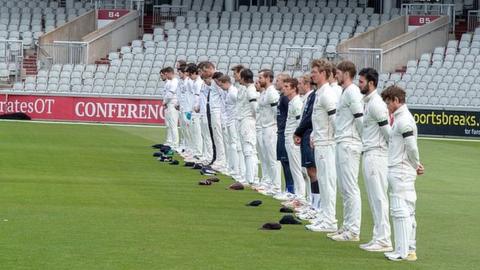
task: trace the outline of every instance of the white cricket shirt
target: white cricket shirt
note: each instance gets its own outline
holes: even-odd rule
[[[335,139],[337,143],[343,142],[347,142],[360,145],[362,143],[360,135],[355,124],[355,115],[363,115],[362,95],[359,88],[353,83],[344,89],[337,107],[336,117],[335,124]]]
[[[166,80],[166,82],[164,86],[164,95],[163,100],[166,105],[171,105],[169,104],[176,105],[177,105],[178,100],[177,99],[177,93],[178,83],[178,79],[174,77],[172,80]]]
[[[335,144],[335,124],[334,120],[336,116],[336,109],[338,101],[337,96],[334,89],[326,82],[321,88],[316,91],[316,98],[314,104],[312,115],[312,125],[313,129],[312,131],[311,138],[316,146],[326,145],[330,145]]]
[[[388,168],[394,170],[416,175],[417,161],[410,160],[407,153],[406,148],[405,138],[409,136],[413,135],[416,142],[418,134],[416,124],[412,115],[405,104],[395,111],[393,115],[394,117],[392,129],[390,133],[388,153]]]
[[[363,98],[364,104],[364,110],[363,129],[362,134],[363,150],[364,152],[377,149],[378,150],[383,150],[386,154],[388,147],[388,143],[380,130],[380,126],[389,126],[389,115],[387,107],[385,103],[377,92],[376,90]]]
[[[276,125],[276,120],[278,100],[280,95],[273,85],[272,85],[265,89],[260,96],[258,105],[259,109],[259,113],[257,121],[259,121],[262,128],[270,127]]]
[[[297,94],[293,99],[289,101],[288,107],[288,111],[285,130],[285,137],[292,136],[294,136],[293,135],[301,120],[302,111],[303,103],[301,97]]]

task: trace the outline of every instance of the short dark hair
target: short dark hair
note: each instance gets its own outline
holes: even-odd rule
[[[401,104],[405,103],[406,95],[406,93],[401,87],[394,85],[387,87],[381,94],[382,99],[385,101],[394,101],[396,97],[398,99]]]
[[[359,72],[359,76],[362,76],[366,78],[367,80],[367,82],[373,82],[375,87],[377,87],[379,74],[378,73],[375,69],[371,68],[364,68]]]
[[[242,65],[236,65],[232,67],[231,70],[232,71],[237,72],[237,73],[242,71],[242,70],[246,68]]]
[[[231,79],[230,76],[227,75],[223,75],[219,77],[218,80],[219,82],[224,83],[231,83]]]
[[[269,78],[271,83],[272,81],[273,83],[274,77],[274,72],[272,70],[268,69],[263,69],[259,71],[259,74],[263,74],[261,75],[265,78]]]
[[[249,69],[243,69],[240,73],[240,77],[244,82],[249,83],[253,83],[253,72]]]
[[[202,69],[207,68],[211,68],[215,69],[215,65],[211,62],[207,61],[205,61],[202,67]]]
[[[197,65],[193,63],[189,63],[186,68],[185,72],[189,73],[190,74],[198,74],[198,69]]]
[[[218,71],[214,73],[212,77],[214,79],[218,79],[223,76],[223,73]]]
[[[187,64],[185,60],[178,60],[177,63],[179,66],[182,66]]]
[[[291,87],[295,88],[297,93],[298,93],[298,80],[295,78],[287,78],[283,81],[284,83],[285,84],[289,84]]]
[[[177,71],[179,71],[183,73],[186,71],[187,65],[186,63],[180,63],[177,69]],[[182,61],[181,59],[180,61]]]
[[[355,77],[356,73],[356,68],[354,63],[350,61],[346,60],[339,63],[336,68],[341,71],[344,72],[348,72],[349,74],[351,79],[353,79]]]
[[[160,72],[164,74],[167,73],[173,73],[174,71],[175,70],[171,67],[169,66],[167,67],[166,67],[162,69],[161,70]]]
[[[199,62],[197,65],[197,67],[199,70],[203,70],[204,66],[205,68],[206,61],[201,61],[203,62]]]

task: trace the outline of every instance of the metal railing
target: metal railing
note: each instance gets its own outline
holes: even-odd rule
[[[322,57],[322,48],[316,47],[286,47],[286,58],[284,66],[284,71],[299,71],[306,72],[310,70],[310,65],[312,60]]]
[[[48,66],[52,64],[87,64],[88,54],[88,42],[64,41],[54,41],[54,43],[48,44],[38,45],[38,55],[41,67]]]
[[[131,4],[129,3],[133,1],[131,0],[95,0],[95,9],[130,9]]]
[[[467,31],[469,32],[473,32],[478,27],[480,27],[480,10],[469,10],[468,13],[468,26]]]
[[[168,21],[175,22],[176,17],[179,16],[186,16],[188,10],[187,6],[183,6],[161,5],[154,5],[153,8],[153,25],[162,25],[166,22]]]
[[[339,62],[343,60],[348,60],[354,63],[357,69],[360,70],[367,67],[376,69],[379,73],[383,73],[383,65],[382,63],[383,53],[382,49],[374,48],[350,48],[348,52],[337,53],[333,59],[330,59],[334,62]]]
[[[24,50],[22,40],[0,40],[0,63],[7,67],[8,71],[8,78],[9,77],[14,75],[15,81],[19,81],[21,79],[21,75],[23,67]],[[7,72],[4,71],[5,76]]]
[[[38,70],[43,69],[49,70],[53,64],[53,59],[48,53],[42,46],[37,46],[37,64],[38,64],[37,68]]]
[[[435,15],[440,16],[445,15],[449,17],[450,28],[453,33],[455,32],[455,25],[456,21],[455,16],[455,4],[441,4],[419,3],[413,4],[401,4],[401,15],[409,16],[410,15]]]

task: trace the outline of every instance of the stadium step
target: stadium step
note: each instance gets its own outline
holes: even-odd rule
[[[153,25],[153,16],[151,15],[145,15],[144,18],[144,24],[143,29],[144,27],[144,33],[153,33],[154,26]]]
[[[23,67],[25,70],[25,74],[28,76],[32,76],[37,75],[37,57],[36,53],[32,53],[34,54],[28,55],[26,56],[23,61]]]
[[[100,65],[110,65],[110,61],[109,60],[105,58],[101,58],[101,59],[95,61],[95,64]]]
[[[402,74],[406,72],[407,67],[405,66],[403,66],[403,67],[395,69],[395,73],[402,73]]]
[[[462,35],[468,31],[468,25],[466,21],[464,20],[457,20],[455,27],[455,36],[456,40],[460,40]]]

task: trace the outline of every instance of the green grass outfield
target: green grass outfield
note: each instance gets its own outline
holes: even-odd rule
[[[385,261],[382,254],[361,251],[356,243],[337,243],[327,239],[324,234],[308,232],[303,226],[287,225],[280,231],[264,231],[256,229],[267,221],[278,221],[281,216],[279,202],[251,191],[229,191],[224,188],[231,182],[224,177],[221,182],[212,186],[198,186],[199,175],[197,171],[161,163],[153,159],[151,145],[164,139],[164,129],[139,127],[98,126],[12,122],[0,122],[0,269],[186,269],[460,269],[480,269],[480,223],[480,142],[420,140],[420,152],[427,174],[417,180],[418,261],[413,263]],[[368,241],[371,235],[371,219],[361,179],[363,205],[362,242]],[[243,205],[252,199],[261,199],[265,204],[255,209]]]

